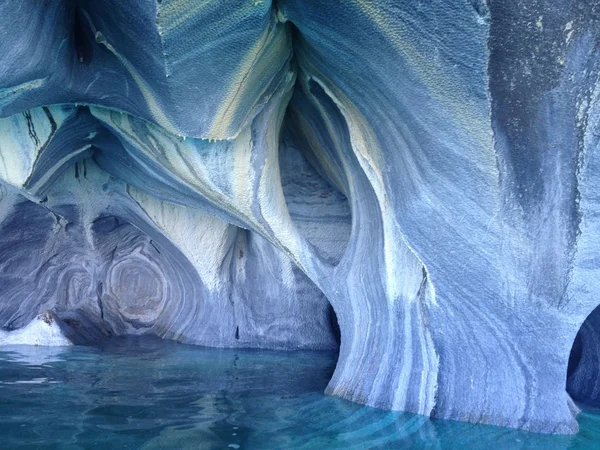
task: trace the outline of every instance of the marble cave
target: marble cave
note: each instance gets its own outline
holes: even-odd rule
[[[0,0],[0,350],[20,346],[89,346],[106,339],[149,336],[201,347],[278,352],[333,351],[337,358],[323,391],[329,397],[382,410],[553,435],[576,435],[581,403],[600,403],[600,2],[589,0]]]

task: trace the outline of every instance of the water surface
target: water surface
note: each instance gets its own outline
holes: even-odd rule
[[[39,347],[4,347],[0,353],[0,448],[115,448],[272,449],[364,449],[368,448],[471,449],[567,449],[600,448],[600,410],[585,407],[579,418],[581,430],[577,436],[555,436],[539,435],[496,427],[428,419],[422,416],[378,410],[324,395],[323,391],[335,366],[336,354],[321,352],[292,352],[208,349],[155,339],[128,338],[111,340],[98,347],[43,348]]]

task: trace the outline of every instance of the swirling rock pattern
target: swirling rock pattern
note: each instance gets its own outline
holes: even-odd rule
[[[0,0],[0,50],[0,324],[9,330],[23,327],[41,311],[52,310],[82,341],[110,334],[149,334],[203,345],[284,348],[336,348],[338,323],[341,354],[327,391],[361,403],[446,418],[558,433],[575,433],[577,410],[564,386],[578,399],[597,399],[597,388],[585,387],[598,347],[592,315],[580,332],[566,383],[572,343],[585,320],[600,303],[600,204],[597,193],[600,186],[600,8],[594,0],[504,0],[366,1],[230,0],[24,1],[19,4]]]

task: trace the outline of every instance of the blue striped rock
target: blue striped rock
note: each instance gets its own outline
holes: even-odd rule
[[[77,344],[111,335],[152,335],[207,346],[339,350],[339,361],[326,392],[363,404],[430,416],[552,433],[575,433],[577,408],[571,399],[600,402],[600,295],[600,5],[594,0],[441,0],[421,1],[215,0],[0,0],[0,324],[3,338],[33,325],[42,311],[66,329],[63,339]]]

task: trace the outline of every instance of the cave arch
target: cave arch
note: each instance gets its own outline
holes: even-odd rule
[[[239,228],[201,211],[150,198],[102,170],[95,162],[95,157],[65,166],[44,188],[45,199],[38,203],[17,193],[13,196],[3,195],[7,218],[0,227],[0,327],[10,331],[26,326],[40,311],[49,310],[78,331],[77,343],[87,344],[111,335],[153,335],[186,343],[218,347],[248,347],[286,349],[316,349],[336,351],[339,347],[337,320],[325,295],[286,255],[257,233]],[[187,240],[203,247],[196,253],[189,253],[181,244]],[[176,222],[166,222],[155,214],[163,211]],[[205,234],[208,240],[219,241],[212,246],[198,238]]]
[[[600,305],[590,313],[581,326],[574,340],[569,359],[567,373],[566,389],[570,396],[576,401],[593,405],[600,405]]]
[[[329,265],[335,266],[339,263],[348,246],[351,232],[351,209],[346,195],[326,179],[310,161],[309,149],[302,148],[303,142],[296,142],[297,136],[289,130],[293,125],[289,123],[284,132],[279,155],[282,187],[288,210],[292,221],[303,237],[307,239],[313,247],[319,257],[326,261]]]

